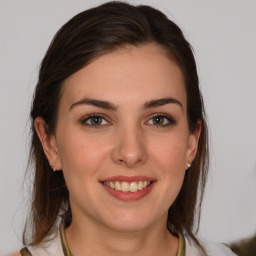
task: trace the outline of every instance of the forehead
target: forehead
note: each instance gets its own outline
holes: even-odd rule
[[[185,105],[185,88],[183,76],[181,71],[177,64],[169,57],[163,49],[155,45],[150,44],[144,46],[136,47],[132,46],[126,47],[104,55],[96,59],[92,62],[66,79],[63,85],[62,101],[68,101],[69,104],[84,97],[99,98],[105,100],[109,100],[113,99],[117,103],[123,103],[130,98],[134,103],[140,100],[150,100],[153,98],[163,98],[167,96],[179,98]]]

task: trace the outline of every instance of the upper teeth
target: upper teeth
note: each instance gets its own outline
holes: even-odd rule
[[[112,189],[116,189],[116,190],[124,192],[135,192],[139,190],[141,190],[145,188],[151,183],[150,181],[146,181],[130,182],[131,183],[127,182],[111,181],[109,182],[103,182],[104,184],[105,185],[112,188]]]

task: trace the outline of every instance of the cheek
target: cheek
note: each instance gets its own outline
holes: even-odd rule
[[[99,138],[92,136],[86,136],[82,133],[76,132],[78,133],[73,133],[69,136],[65,136],[61,141],[59,148],[60,162],[61,160],[62,168],[64,173],[68,173],[70,172],[75,173],[80,176],[86,176],[87,174],[91,174],[97,171],[102,163],[106,157],[108,150],[108,144],[104,141]]]
[[[158,138],[158,143],[152,141],[151,148],[150,146],[151,154],[151,161],[150,166],[153,166],[157,172],[158,176],[158,180],[157,184],[158,192],[155,200],[159,203],[159,209],[162,209],[163,212],[166,212],[173,203],[177,197],[179,193],[183,183],[185,172],[186,171],[184,165],[185,160],[186,144],[186,140],[182,137],[177,134],[174,136],[170,136],[163,138],[160,141]]]
[[[171,136],[160,138],[159,137],[157,141],[153,141],[150,149],[152,158],[155,159],[155,163],[156,161],[158,167],[167,175],[175,175],[175,174],[179,175],[180,173],[181,172],[185,170],[186,152],[187,146],[187,142],[184,138],[184,136],[182,137],[178,135],[175,136]]]

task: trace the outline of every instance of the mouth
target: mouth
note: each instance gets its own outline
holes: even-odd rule
[[[100,182],[107,192],[108,192],[113,196],[118,199],[124,201],[133,201],[138,200],[144,197],[149,194],[153,187],[156,182],[156,180],[148,177],[141,176],[131,177],[121,176],[117,176],[115,177],[110,178],[103,180],[100,181]]]
[[[130,182],[122,181],[104,181],[103,184],[104,185],[118,191],[136,193],[134,192],[140,191],[148,187],[153,182],[151,181],[144,181],[140,180],[142,181],[134,181]]]

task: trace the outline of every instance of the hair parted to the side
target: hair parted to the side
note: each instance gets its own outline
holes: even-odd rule
[[[194,131],[199,121],[201,122],[201,133],[196,157],[190,168],[186,173],[183,185],[177,198],[169,210],[167,225],[189,235],[198,244],[193,234],[198,225],[196,216],[200,216],[200,210],[208,169],[208,139],[203,102],[199,88],[199,84],[196,66],[191,46],[184,37],[180,28],[159,11],[151,7],[142,5],[136,6],[121,2],[109,2],[97,7],[81,12],[69,21],[58,31],[50,45],[41,64],[38,81],[35,91],[31,112],[32,139],[31,143],[30,160],[35,170],[31,210],[31,222],[25,229],[23,236],[24,244],[35,245],[47,238],[53,228],[60,213],[64,213],[65,221],[67,226],[72,222],[72,216],[69,204],[69,195],[62,172],[52,172],[34,127],[34,119],[39,116],[43,117],[47,124],[47,132],[54,134],[58,117],[58,107],[61,96],[63,80],[90,63],[98,57],[128,45],[137,46],[152,44],[160,46],[171,59],[175,61],[183,73],[186,88],[187,102],[187,115],[190,132]],[[30,228],[31,232],[29,237],[27,232]]]

